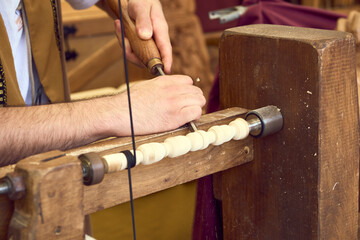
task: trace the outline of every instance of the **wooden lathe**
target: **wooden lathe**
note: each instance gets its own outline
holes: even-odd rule
[[[355,40],[349,33],[269,25],[253,25],[226,30],[220,42],[220,96],[222,111],[206,115],[196,122],[198,129],[206,132],[195,137],[200,138],[208,133],[209,146],[203,142],[195,149],[193,141],[181,138],[189,146],[174,158],[165,157],[174,152],[170,139],[190,134],[186,127],[169,132],[137,137],[137,146],[157,142],[155,147],[137,148],[143,155],[142,162],[154,164],[137,166],[132,169],[133,193],[136,198],[214,173],[214,195],[222,204],[223,239],[357,239],[358,224],[359,160],[359,126],[357,92],[355,69]],[[128,201],[127,173],[121,170],[127,162],[117,153],[131,148],[130,138],[119,138],[99,142],[64,152],[54,151],[33,156],[21,161],[13,168],[7,167],[0,170],[4,191],[10,195],[0,195],[0,239],[84,239],[84,215]],[[229,123],[240,117],[244,117],[248,111],[237,106],[255,110],[267,105],[276,105],[274,113],[282,112],[283,118],[276,117],[276,131],[268,128],[274,123],[266,112],[259,110],[249,113],[246,121],[238,120],[255,134],[280,132],[262,137],[249,137],[235,141],[238,127]],[[231,133],[222,144],[215,146],[216,140],[223,132],[215,126],[230,125],[221,129]],[[94,168],[84,168],[84,164],[91,166],[94,155],[97,160]],[[115,156],[115,166],[112,161],[108,156]],[[85,186],[84,177],[88,180]],[[158,148],[162,159],[158,156]],[[157,150],[151,153],[143,152]]]

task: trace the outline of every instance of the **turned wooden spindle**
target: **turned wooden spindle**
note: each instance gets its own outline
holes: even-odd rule
[[[233,139],[238,140],[246,138],[249,134],[250,129],[247,121],[239,117],[228,125],[214,126],[207,131],[200,130],[189,133],[185,136],[177,136],[168,138],[162,143],[153,142],[140,145],[136,150],[136,165],[140,164],[147,165],[155,163],[167,157],[173,158],[181,156],[191,151],[196,151],[205,149],[211,144],[217,146],[225,143]],[[119,171],[125,169],[127,166],[127,161],[126,156],[122,153],[116,153],[103,156],[105,167],[105,171],[108,173]]]

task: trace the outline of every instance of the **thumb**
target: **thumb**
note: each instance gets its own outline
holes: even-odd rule
[[[136,2],[129,3],[129,7],[128,9],[129,15],[135,22],[137,33],[137,34],[141,39],[146,40],[150,39],[151,38],[153,34],[153,30],[151,18],[150,19],[151,5],[149,4],[144,2],[140,2],[136,1]]]

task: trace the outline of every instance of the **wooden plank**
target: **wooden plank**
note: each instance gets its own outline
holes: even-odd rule
[[[83,87],[95,77],[93,76],[97,76],[109,66],[114,62],[118,60],[121,56],[121,50],[117,38],[113,38],[115,39],[110,40],[107,44],[98,50],[89,57],[83,61],[75,68],[68,72],[68,77],[71,89],[71,92],[75,92],[85,88]],[[120,86],[120,79],[119,82]],[[121,73],[121,71],[118,72]]]
[[[74,37],[80,37],[92,35],[106,34],[114,32],[114,28],[113,21],[109,15],[105,12],[95,6],[89,8],[84,10],[75,10],[64,0],[61,1],[62,9],[62,14],[63,22],[64,26],[75,26],[77,30]],[[73,36],[68,36],[72,38]]]
[[[350,34],[331,31],[268,25],[255,25],[227,30],[221,39],[220,52],[220,75],[221,103],[224,108],[239,105],[252,109],[264,105],[273,104],[280,108],[284,117],[284,127],[280,133],[261,139],[254,139],[254,161],[221,174],[222,186],[228,191],[220,191],[224,217],[224,239],[357,239],[357,231],[359,155],[358,108],[355,69],[355,40]]]
[[[231,141],[220,146],[210,146],[206,149],[201,151],[192,152],[174,159],[167,158],[155,164],[146,166],[140,165],[132,170],[133,188],[134,199],[140,197],[175,186],[220,171],[248,162],[252,159],[252,138],[248,138],[240,141]],[[93,186],[85,187],[84,198],[84,210],[86,214],[92,213],[105,208],[111,207],[124,202],[129,201],[129,193],[127,175],[127,171],[122,171],[117,173],[107,174],[102,183]],[[242,116],[245,110],[238,108],[232,108],[220,112],[204,115],[200,120],[196,122],[198,129],[207,130],[210,126],[217,125],[227,124],[236,118]],[[129,139],[120,142],[118,138],[104,142],[100,142],[96,144],[71,151],[71,154],[78,154],[90,151],[95,151],[102,155],[118,152],[127,149],[131,149],[131,145]],[[182,128],[169,132],[171,133],[156,134],[149,136],[137,138],[137,146],[143,143],[150,142],[162,142],[170,136],[185,135],[190,131],[186,128]]]
[[[251,137],[245,140],[237,142],[233,141],[219,146],[210,146],[205,150],[186,154],[185,156],[172,159],[167,158],[155,164],[147,166],[137,166],[132,172],[132,180],[134,199],[144,196],[197,179],[210,174],[234,167],[252,160],[252,152],[247,152],[251,147]],[[127,171],[120,172],[106,175],[105,178],[101,184],[85,187],[84,200],[85,213],[89,214],[105,208],[107,208],[129,201],[129,193]]]
[[[16,239],[22,238],[29,239],[78,239],[83,232],[83,216],[90,213],[122,203],[129,200],[127,171],[123,171],[106,175],[104,180],[100,184],[88,187],[83,185],[81,170],[77,155],[91,151],[104,155],[131,148],[130,138],[118,138],[105,140],[75,149],[67,151],[66,155],[50,160],[44,160],[50,157],[61,155],[65,153],[58,151],[45,153],[30,157],[19,162],[16,166],[15,171],[23,175],[25,179],[27,192],[25,198],[15,202],[16,209],[11,221],[9,233]],[[212,146],[202,151],[188,153],[184,156],[172,159],[168,158],[150,166],[138,166],[132,170],[134,198],[136,198],[169,188],[201,177],[251,161],[253,157],[252,137],[239,141],[232,141],[217,147]],[[206,130],[212,126],[226,124],[239,117],[244,116],[247,110],[239,108],[233,108],[202,116],[196,123],[199,129]],[[170,132],[137,137],[137,145],[148,142],[162,142],[168,137],[187,134],[189,130],[186,126]],[[5,229],[5,237],[8,224],[8,214],[0,215],[0,229]],[[6,198],[0,198],[0,209],[5,209],[11,202]],[[66,214],[61,211],[66,208]]]

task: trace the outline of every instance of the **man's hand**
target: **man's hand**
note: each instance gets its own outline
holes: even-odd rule
[[[140,135],[172,130],[200,117],[202,112],[202,108],[206,101],[200,88],[194,86],[191,78],[186,76],[177,75],[171,76],[164,76],[141,82],[131,87],[131,99],[135,134]],[[111,106],[115,109],[121,107],[118,117],[117,126],[121,126],[116,134],[118,136],[131,135],[127,104],[127,97],[125,93],[120,95],[115,96]]]
[[[171,70],[172,60],[172,49],[169,36],[168,25],[165,18],[162,10],[161,3],[157,0],[129,0],[128,7],[128,12],[130,17],[135,21],[136,29],[138,36],[142,39],[146,40],[154,37],[155,42],[160,52],[164,65],[164,69],[167,74],[169,74]]]
[[[96,140],[113,136],[127,136],[131,135],[127,93],[118,95],[83,101],[68,103],[55,104],[27,107],[12,107],[0,108],[1,119],[0,124],[0,152],[1,156],[0,166],[8,165],[28,156],[56,149],[64,150],[87,144]],[[200,89],[192,85],[192,81],[189,77],[177,75],[178,76],[165,76],[135,84],[131,89],[131,98],[135,133],[139,135],[160,132],[174,129],[192,120],[199,118],[201,114],[201,108],[205,103],[205,99]]]
[[[128,0],[127,8],[129,17],[135,22],[136,33],[139,38],[144,40],[148,40],[153,37],[158,48],[164,65],[164,70],[168,75],[171,71],[172,59],[172,50],[167,23],[164,16],[159,0]],[[100,0],[97,4],[97,6],[106,11],[112,17],[116,19],[118,15],[117,12],[118,0]],[[140,65],[140,60],[135,56],[130,47],[129,41],[125,39],[126,50],[128,59],[133,62]],[[121,40],[121,32],[119,20],[115,20],[115,28],[118,39]]]
[[[141,61],[136,55],[133,51],[132,49],[129,41],[128,38],[124,37],[125,42],[125,46],[126,58],[131,62],[139,66],[140,67],[145,67],[143,63]],[[121,27],[120,20],[118,19],[114,21],[115,28],[115,32],[120,45],[121,46],[122,39],[121,34]]]
[[[128,7],[128,13],[130,17],[135,23],[136,33],[139,38],[144,40],[148,40],[154,37],[155,42],[159,50],[164,66],[165,73],[169,74],[171,72],[172,58],[172,49],[169,36],[168,27],[167,23],[164,16],[160,2],[157,0],[129,0]],[[136,64],[143,66],[141,62],[133,52],[130,46],[128,39],[125,39],[125,45],[127,57],[130,61]],[[115,20],[115,28],[118,39],[121,43],[121,33],[120,20]]]

